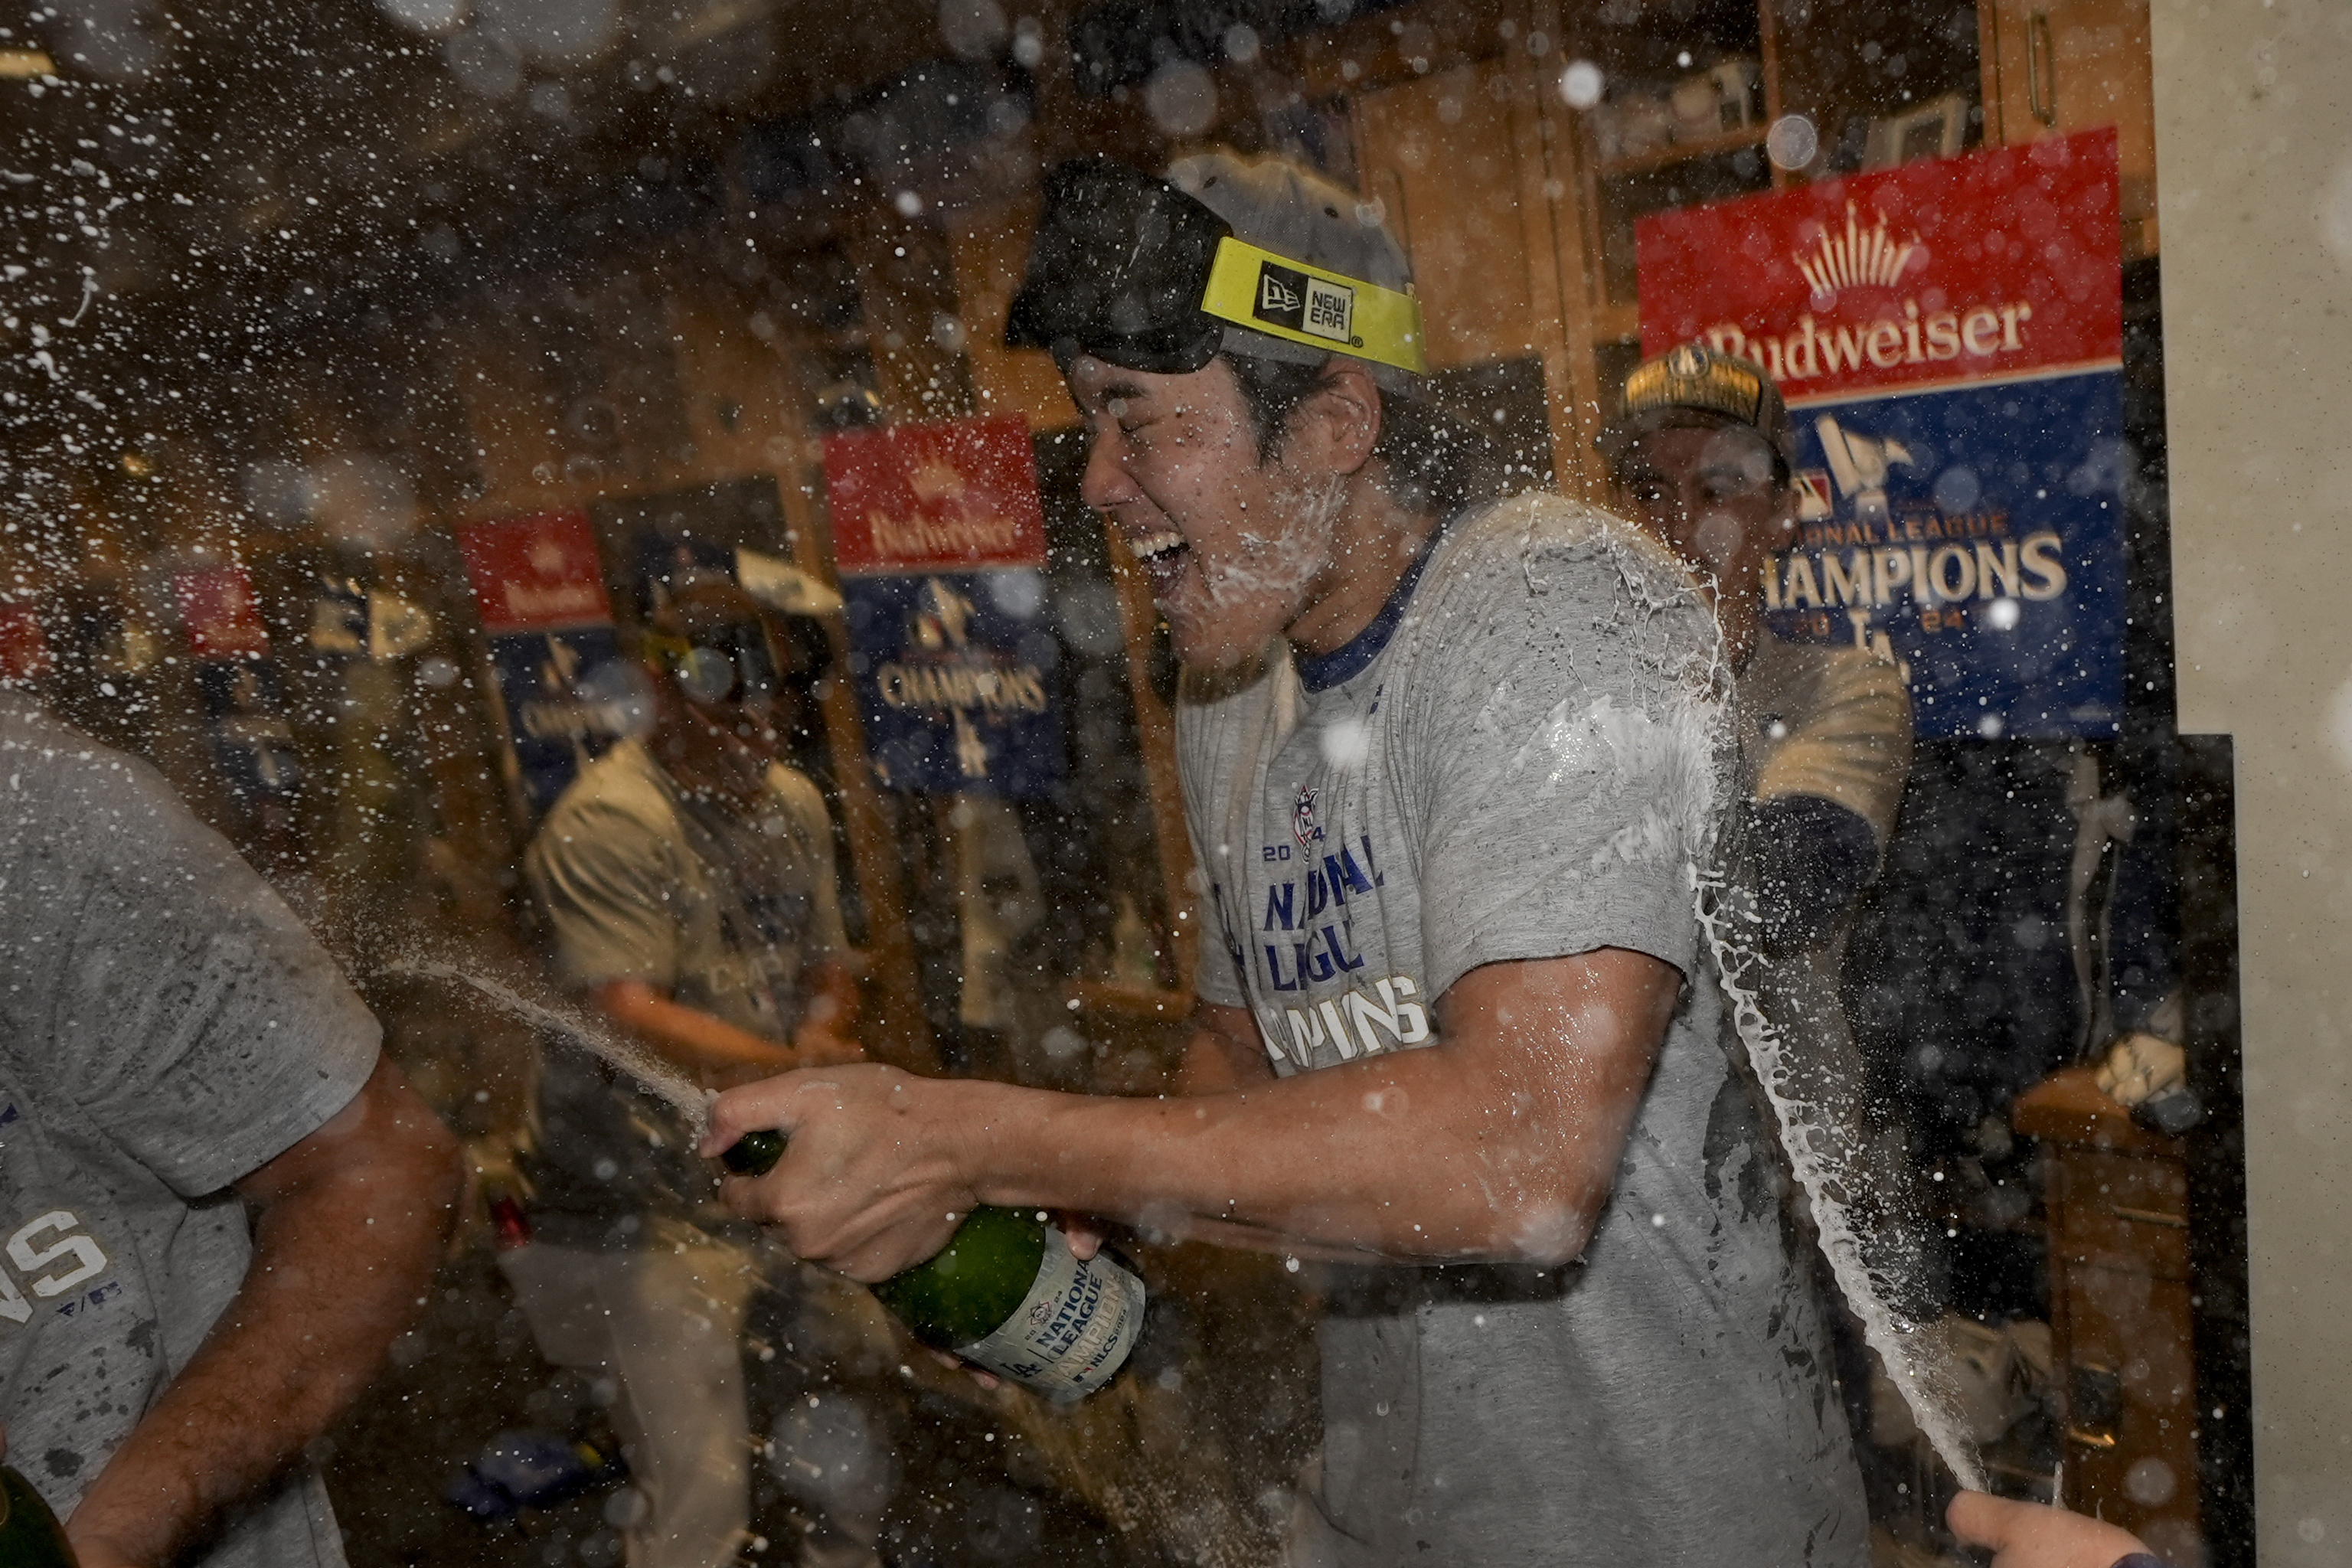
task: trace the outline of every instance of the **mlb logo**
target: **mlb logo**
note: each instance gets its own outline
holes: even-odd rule
[[[1791,477],[1791,488],[1796,505],[1796,516],[1800,521],[1817,521],[1830,518],[1833,511],[1829,474],[1824,469],[1810,468],[1798,470]]]
[[[1294,801],[1292,827],[1296,841],[1303,848],[1324,838],[1324,832],[1316,816],[1320,790],[1301,785]]]

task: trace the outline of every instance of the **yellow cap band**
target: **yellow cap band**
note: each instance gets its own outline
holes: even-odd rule
[[[1228,236],[1221,238],[1200,309],[1212,316],[1286,340],[1422,374],[1426,372],[1420,307],[1414,296],[1296,261]]]

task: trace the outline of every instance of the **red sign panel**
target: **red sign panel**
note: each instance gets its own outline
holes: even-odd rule
[[[31,604],[0,604],[0,681],[35,680],[48,674],[53,667],[36,609]]]
[[[834,435],[825,440],[824,458],[837,567],[845,574],[958,571],[980,568],[1042,566],[1045,560],[1044,521],[1034,454],[1025,422],[1016,416],[998,416]]]
[[[516,517],[463,526],[457,530],[457,541],[486,632],[492,636],[610,623],[611,611],[602,577],[591,521],[585,513],[573,511]]]
[[[174,590],[192,653],[201,660],[265,656],[268,651],[268,636],[257,610],[249,578],[243,565],[233,564],[181,574],[174,582]]]
[[[1646,216],[1636,225],[1643,351],[1646,356],[1696,340],[1762,363],[1791,404],[2119,364],[2121,347],[2116,135],[2104,128],[1957,158],[1920,162],[1718,205]]]

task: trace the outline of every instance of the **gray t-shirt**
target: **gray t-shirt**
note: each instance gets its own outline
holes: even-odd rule
[[[626,741],[588,767],[551,808],[526,855],[526,873],[551,928],[557,970],[567,986],[583,991],[616,980],[640,980],[660,994],[764,1038],[787,1042],[806,1007],[802,977],[810,965],[846,957],[829,817],[817,787],[798,771],[773,765],[761,809],[742,815],[686,795],[641,743]],[[674,1110],[573,1051],[546,1053],[539,1086],[540,1137],[531,1159],[534,1235],[550,1244],[620,1251],[657,1244],[648,1215],[687,1219],[719,1230],[729,1222],[717,1199],[716,1168],[694,1155],[691,1132]]]
[[[1559,497],[1529,495],[1456,521],[1372,628],[1347,650],[1297,666],[1278,647],[1254,677],[1189,683],[1178,727],[1189,820],[1216,918],[1203,923],[1200,994],[1253,1011],[1277,1074],[1326,1069],[1382,1051],[1438,1046],[1436,1000],[1472,967],[1619,947],[1654,955],[1691,976],[1626,1145],[1613,1191],[1580,1260],[1564,1269],[1482,1267],[1378,1270],[1340,1285],[1323,1329],[1324,1510],[1341,1563],[1519,1564],[1861,1563],[1867,1520],[1844,1424],[1832,1400],[1817,1311],[1781,1217],[1779,1183],[1748,1086],[1727,1055],[1717,987],[1700,949],[1690,874],[1731,780],[1713,622],[1681,569],[1628,527]]]
[[[49,719],[20,696],[0,692],[0,1410],[11,1461],[66,1515],[163,1388],[188,1362],[242,1281],[251,1255],[246,1212],[230,1186],[314,1131],[353,1099],[378,1059],[378,1027],[327,954],[227,843],[195,821],[154,772]],[[337,1567],[345,1560],[322,1486],[308,1467],[233,1513],[205,1568]]]

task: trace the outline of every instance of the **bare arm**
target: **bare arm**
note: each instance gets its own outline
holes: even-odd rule
[[[1609,1192],[1618,1158],[1681,988],[1677,971],[1647,955],[1610,948],[1573,957],[1490,964],[1462,977],[1439,1002],[1442,1043],[1283,1079],[1150,1101],[1060,1095],[989,1083],[919,1079],[875,1066],[790,1075],[730,1092],[715,1102],[709,1150],[757,1127],[782,1127],[793,1135],[784,1161],[765,1178],[727,1184],[737,1210],[781,1227],[794,1251],[862,1279],[879,1279],[934,1252],[974,1203],[1083,1209],[1165,1227],[1194,1221],[1227,1222],[1301,1242],[1418,1260],[1512,1259],[1565,1261],[1580,1252]],[[1214,1060],[1197,1052],[1187,1070],[1211,1071]],[[1237,1073],[1229,1038],[1213,1047]]]
[[[83,1568],[152,1567],[172,1560],[220,1510],[266,1485],[347,1406],[372,1375],[388,1343],[414,1319],[435,1265],[460,1181],[455,1141],[388,1060],[381,1058],[358,1095],[329,1121],[236,1184],[239,1194],[258,1207],[252,1260],[238,1291],[192,1360],[111,1457],[67,1525]]]
[[[642,981],[614,981],[594,987],[589,994],[602,1011],[642,1037],[664,1056],[690,1071],[739,1081],[748,1074],[776,1074],[797,1068],[859,1059],[860,1053],[849,1040],[857,998],[854,978],[841,965],[823,964],[811,973],[810,984],[814,996],[808,1018],[789,1046],[742,1030],[712,1015],[676,1002]]]
[[[1253,1018],[1246,1009],[1202,1002],[1195,1004],[1191,1022],[1195,1026],[1174,1079],[1174,1091],[1183,1096],[1203,1095],[1268,1085],[1276,1080]]]

